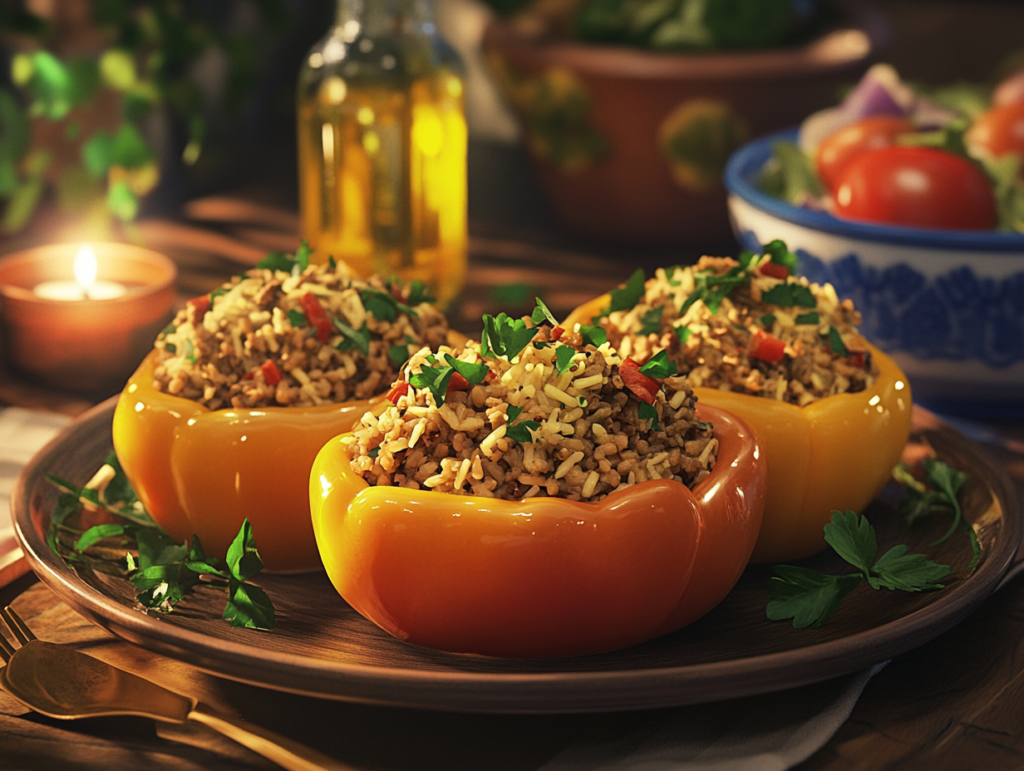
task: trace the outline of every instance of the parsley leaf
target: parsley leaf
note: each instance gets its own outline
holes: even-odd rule
[[[436,406],[439,407],[443,405],[445,400],[449,383],[455,371],[452,367],[444,366],[440,367],[422,367],[418,372],[411,375],[409,379],[410,384],[415,387],[428,389],[433,396]]]
[[[856,569],[855,574],[831,575],[796,566],[775,566],[768,586],[769,602],[765,612],[770,620],[793,619],[794,628],[821,627],[837,608],[844,597],[864,580],[874,589],[882,588],[914,592],[940,589],[944,587],[939,581],[951,572],[951,567],[930,561],[922,554],[907,554],[908,546],[901,544],[893,547],[877,559],[877,538],[874,528],[862,517],[851,511],[834,511],[831,522],[824,526],[825,540],[841,557]]]
[[[374,315],[378,320],[391,322],[395,321],[399,312],[405,313],[410,316],[418,317],[418,313],[408,306],[398,301],[390,294],[371,288],[365,288],[359,292],[360,298],[366,311]]]
[[[307,240],[304,239],[300,241],[300,245],[295,254],[295,262],[300,271],[309,267],[314,249],[310,247]]]
[[[286,315],[289,321],[294,328],[298,329],[308,325],[308,318],[303,312],[296,309],[292,309],[287,311]]]
[[[409,285],[409,295],[407,301],[409,306],[414,306],[426,303],[436,303],[436,297],[432,295],[427,286],[421,280],[412,280]]]
[[[694,273],[695,289],[686,299],[680,309],[680,315],[684,314],[697,300],[701,300],[713,314],[717,313],[722,301],[733,289],[749,282],[750,278],[746,269],[741,266],[729,268],[725,274],[719,275],[710,270]]]
[[[558,323],[544,302],[539,297],[535,297],[536,306],[531,315],[531,320],[535,326],[543,323],[546,321],[550,323],[552,327],[558,326]]]
[[[408,344],[397,344],[389,347],[388,353],[388,357],[396,369],[400,369],[405,362],[409,359],[409,348]]]
[[[963,518],[958,496],[968,478],[966,474],[950,466],[938,458],[926,457],[920,461],[927,485],[917,480],[906,465],[901,463],[894,469],[893,476],[907,490],[907,496],[899,505],[898,510],[911,525],[937,511],[950,513],[954,516],[950,527],[943,536],[930,545],[935,546],[945,542],[959,526],[967,531],[975,556],[968,569],[973,569],[980,558],[980,549],[974,529]]]
[[[586,325],[580,325],[579,333],[584,344],[599,347],[607,342],[607,332],[603,327]]]
[[[762,316],[760,319],[762,326],[766,329],[770,329],[774,323],[776,319],[776,315],[768,313]]]
[[[779,239],[777,239],[763,245],[764,254],[769,255],[771,263],[786,267],[791,275],[796,273],[798,260],[796,255],[789,250],[785,242]]]
[[[466,380],[469,385],[477,385],[483,383],[490,370],[489,366],[483,362],[471,362],[458,359],[446,353],[444,358],[448,365],[461,375]]]
[[[555,349],[556,366],[557,370],[560,375],[564,375],[568,370],[576,353],[575,349],[568,345],[560,345]]]
[[[641,401],[638,407],[638,417],[640,420],[651,421],[650,431],[661,431],[658,417],[657,409],[652,405],[645,402]]]
[[[848,356],[849,352],[838,330],[835,326],[831,326],[827,334],[831,351],[836,355],[844,357]]]
[[[692,330],[684,326],[675,326],[673,330],[680,343],[685,345],[692,333]]]
[[[538,431],[540,427],[540,423],[532,420],[525,420],[520,423],[507,427],[505,436],[521,444],[527,444],[535,442],[534,433]]]
[[[645,274],[642,268],[638,268],[621,288],[611,289],[609,306],[603,310],[598,318],[606,316],[613,312],[624,310],[632,310],[645,294]]]
[[[664,306],[658,306],[651,309],[644,314],[641,320],[641,326],[636,334],[645,335],[660,332],[661,322],[664,310]]]
[[[677,367],[675,362],[669,359],[667,352],[665,350],[661,350],[648,360],[644,365],[639,368],[639,372],[649,377],[660,380],[677,374]]]
[[[266,269],[291,273],[296,266],[296,261],[289,255],[283,252],[271,252],[257,262],[255,267],[261,269]]]
[[[820,323],[820,314],[816,311],[798,315],[795,319],[795,324],[805,324],[816,325]]]
[[[481,354],[485,357],[490,355],[495,356],[504,356],[510,361],[524,349],[536,335],[538,330],[527,326],[523,319],[513,319],[502,312],[495,317],[485,313],[483,317],[484,328],[481,337]]]
[[[798,307],[817,308],[817,302],[809,287],[792,283],[780,283],[762,293],[762,302],[782,307]]]
[[[365,321],[360,329],[356,330],[343,322],[336,318],[332,318],[333,324],[337,331],[341,333],[343,339],[334,347],[339,350],[358,350],[365,355],[369,355],[370,332]]]

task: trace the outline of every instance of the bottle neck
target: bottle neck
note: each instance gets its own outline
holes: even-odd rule
[[[434,0],[337,0],[336,24],[347,32],[346,37],[356,37],[353,33],[373,37],[403,34],[433,34],[435,30],[434,21]]]

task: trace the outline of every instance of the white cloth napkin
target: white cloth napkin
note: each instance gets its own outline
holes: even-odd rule
[[[14,534],[13,521],[9,515],[11,494],[16,480],[22,469],[43,446],[72,420],[68,416],[15,407],[9,407],[0,411],[0,586],[14,579],[25,570],[14,568],[21,556]]]

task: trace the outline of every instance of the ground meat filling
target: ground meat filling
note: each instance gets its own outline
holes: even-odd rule
[[[573,346],[571,365],[560,375],[558,349],[568,343],[543,341],[543,334],[512,358],[481,356],[479,344],[471,343],[459,353],[443,347],[439,350],[466,362],[488,365],[480,382],[448,389],[439,407],[432,391],[409,384],[416,374],[433,366],[425,349],[413,356],[390,394],[391,406],[377,417],[368,413],[354,432],[346,438],[352,469],[372,485],[388,485],[515,500],[537,496],[596,501],[616,490],[656,478],[673,479],[691,487],[709,474],[719,446],[711,425],[698,421],[694,410],[696,399],[684,377],[668,377],[655,381],[658,389],[650,405],[623,383],[621,357],[607,344]]]
[[[616,310],[595,321],[605,329],[610,343],[624,355],[642,361],[664,350],[693,385],[755,395],[803,406],[832,395],[862,391],[872,384],[879,373],[863,338],[856,330],[862,319],[850,300],[839,300],[831,284],[818,285],[794,276],[778,277],[761,273],[770,262],[770,256],[756,257],[744,268],[733,258],[704,257],[694,266],[657,269],[655,277],[646,281],[639,301],[628,310]],[[713,281],[730,273],[739,279],[722,298],[707,289],[724,286]]]
[[[210,295],[190,300],[155,344],[159,356],[154,370],[155,386],[162,391],[196,401],[210,409],[279,406],[311,406],[368,398],[387,389],[410,354],[424,347],[435,349],[447,340],[448,325],[443,315],[427,301],[420,287],[374,277],[365,280],[354,277],[342,263],[292,269],[255,268],[231,280]]]

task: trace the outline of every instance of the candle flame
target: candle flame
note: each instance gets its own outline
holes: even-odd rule
[[[96,256],[90,245],[83,245],[77,254],[74,261],[73,268],[75,277],[79,285],[87,296],[90,289],[93,288],[96,282],[98,270]]]

